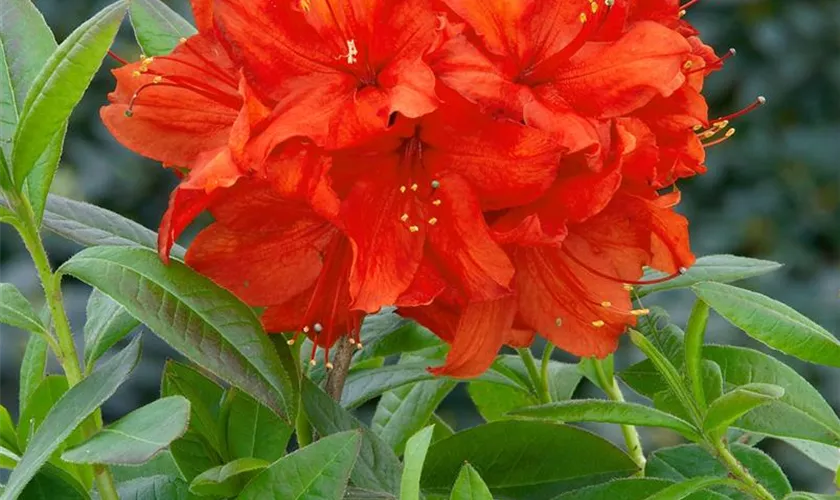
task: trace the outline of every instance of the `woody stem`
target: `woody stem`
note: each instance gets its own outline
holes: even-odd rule
[[[343,390],[350,367],[353,355],[355,351],[355,346],[349,342],[346,337],[342,337],[337,343],[333,366],[328,375],[325,388],[326,391],[335,401],[340,402]]]

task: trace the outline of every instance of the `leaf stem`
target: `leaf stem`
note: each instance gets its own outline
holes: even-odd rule
[[[33,210],[28,200],[20,195],[11,194],[11,200],[20,222],[16,227],[33,261],[45,294],[45,300],[50,311],[57,342],[49,342],[63,370],[71,388],[82,380],[83,376],[70,325],[64,306],[61,288],[61,276],[53,273],[46,250],[43,244]],[[119,500],[111,473],[107,467],[96,465],[93,469],[98,491],[102,500]],[[84,437],[89,438],[98,432],[102,426],[101,412],[97,410],[92,417],[85,420],[81,426]]]
[[[763,500],[774,500],[773,495],[750,474],[731,452],[722,440],[717,440],[711,443],[716,454],[719,459],[726,467],[732,476],[745,486],[744,490],[758,499]]]
[[[551,402],[551,397],[547,385],[546,380],[540,377],[540,373],[537,369],[535,359],[529,347],[516,348],[534,386],[535,392],[537,397],[542,404],[546,404]]]
[[[644,476],[646,461],[639,434],[635,426],[624,424],[620,426],[623,434],[626,446],[631,458],[639,469],[638,476]],[[602,360],[594,359],[594,368],[600,385],[609,399],[619,402],[624,402],[625,400],[621,391],[614,377],[608,377],[604,369]]]
[[[550,402],[553,400],[550,389],[550,374],[549,372],[551,357],[555,347],[551,342],[546,341],[546,344],[542,356],[541,375],[542,385],[545,392],[544,397]]]

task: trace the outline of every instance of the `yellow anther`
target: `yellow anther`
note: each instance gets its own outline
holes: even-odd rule
[[[419,227],[415,225],[416,226],[411,226],[409,227],[409,231],[413,233],[419,232],[420,228]]]
[[[579,19],[582,24],[587,22],[587,16],[585,13],[581,13],[579,17]]]
[[[302,330],[304,333],[308,333],[310,330],[311,329],[307,326],[304,326]]]
[[[721,130],[725,128],[730,124],[730,120],[723,120],[718,122],[714,123],[714,127],[718,129],[719,130]]]
[[[141,76],[143,72],[139,71],[136,70],[132,72],[132,76],[135,78],[137,78]]]
[[[699,131],[703,129],[703,126],[701,125],[697,125],[693,127],[693,129],[695,132]]]
[[[401,185],[399,189],[401,193],[405,193],[407,189],[406,186],[403,185],[402,187]]]
[[[300,0],[299,3],[301,10],[307,13],[310,11],[311,5],[311,1],[309,0]]]
[[[623,286],[624,290],[628,291],[632,291],[633,290],[633,286],[629,284],[623,284]]]
[[[416,183],[411,185],[411,190],[416,192],[419,188],[418,183],[417,185]]]
[[[337,58],[339,59],[346,58],[348,64],[353,64],[357,62],[357,57],[358,53],[359,53],[354,40],[347,40],[346,45],[347,43],[347,53],[342,55]]]
[[[187,38],[181,37],[178,42],[182,44],[187,42]]]
[[[562,318],[558,317],[555,320],[555,324],[557,327],[561,327],[563,323]]]
[[[611,307],[612,305],[612,303],[608,301],[603,301],[601,304],[602,307],[607,308]]]
[[[683,69],[688,70],[692,68],[693,67],[693,63],[690,59],[683,64]]]
[[[328,371],[333,369],[334,367],[333,363],[329,362],[326,363],[326,368]]]
[[[295,344],[295,340],[293,339],[289,339],[291,340],[287,340],[287,345],[291,346]]]
[[[309,363],[312,367],[316,366],[317,362],[315,359],[311,359]]]
[[[355,339],[351,337],[352,338],[348,338],[348,342],[352,345],[353,345],[357,342],[356,341]]]
[[[432,219],[431,217],[428,221],[429,224],[434,226],[438,221],[438,219],[434,217]]]
[[[154,78],[153,81],[154,84],[158,84],[162,82],[163,80],[164,79],[160,76],[158,76]]]
[[[642,316],[650,314],[650,310],[645,308],[646,309],[639,309],[630,311],[630,314],[634,316]]]
[[[400,220],[403,222],[407,222],[409,218],[409,215],[406,213],[400,217]]]
[[[684,17],[687,13],[688,12],[684,9],[678,12],[678,17],[680,18]]]
[[[597,13],[598,9],[598,4],[594,2],[592,2],[591,5],[591,11],[593,14]]]
[[[593,327],[597,328],[601,328],[605,326],[605,322],[602,320],[596,320],[591,323]]]
[[[432,204],[435,206],[440,206],[442,203],[443,202],[439,199],[437,199],[432,202]]]
[[[359,341],[356,345],[357,350],[362,350],[363,348],[363,344],[360,342]]]
[[[146,55],[141,53],[139,56],[139,57],[141,61],[145,61],[147,58],[147,56]]]
[[[732,128],[727,131],[724,137],[727,138],[731,137],[732,136],[736,133],[736,129],[734,128]]]

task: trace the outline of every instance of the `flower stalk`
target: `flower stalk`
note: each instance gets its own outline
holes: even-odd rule
[[[532,382],[538,399],[541,404],[546,404],[551,402],[551,398],[548,386],[548,382],[545,376],[547,369],[546,363],[544,363],[544,369],[543,376],[541,376],[532,353],[529,347],[526,347],[517,349]]]
[[[620,425],[626,446],[631,458],[639,469],[638,476],[644,476],[646,460],[638,431],[634,425]],[[621,402],[625,401],[622,393],[614,377],[608,377],[604,368],[602,360],[595,359],[593,363],[597,378],[602,389],[611,401]]]

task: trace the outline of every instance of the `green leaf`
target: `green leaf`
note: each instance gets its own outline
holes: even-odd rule
[[[757,407],[782,397],[786,391],[781,387],[771,384],[751,383],[737,388],[725,394],[710,405],[703,422],[703,430],[710,433],[723,431],[743,415]]]
[[[197,32],[195,28],[189,23],[160,0],[133,0],[130,6],[130,18],[138,44],[147,56],[156,56],[168,54],[178,45],[181,38],[188,38]]]
[[[359,456],[351,476],[354,485],[360,488],[395,494],[399,493],[399,483],[402,471],[402,467],[399,460],[390,447],[331,398],[312,382],[307,379],[302,379],[302,403],[310,422],[320,434],[325,436],[351,430],[360,429],[362,433],[362,442]]]
[[[190,411],[189,428],[196,431],[208,439],[218,451],[222,450],[222,440],[218,423],[220,416],[220,405],[224,395],[224,389],[218,384],[201,373],[195,368],[179,362],[168,360],[164,368],[161,380],[161,397],[169,397],[177,395],[185,397],[190,403]]]
[[[723,383],[721,367],[711,360],[702,359],[700,371],[704,394],[707,404],[711,403],[718,399],[723,393],[722,387]]]
[[[589,380],[594,385],[604,391],[608,390],[608,388],[602,386],[601,381],[598,375],[596,364],[601,363],[602,369],[604,370],[607,380],[614,378],[614,356],[611,354],[602,360],[593,357],[581,358],[578,365],[579,372]]]
[[[806,492],[794,492],[784,497],[784,500],[837,500],[837,495],[825,495]]]
[[[33,335],[29,337],[20,368],[19,408],[25,408],[39,384],[44,380],[46,371],[46,366],[48,355],[48,345],[45,339],[40,336]]]
[[[638,287],[638,292],[640,297],[656,292],[680,288],[687,288],[701,282],[729,283],[766,274],[780,269],[782,265],[775,262],[729,255],[712,255],[699,258],[687,272],[672,280],[657,284]],[[645,275],[645,280],[664,277],[664,273],[650,272]]]
[[[548,380],[549,392],[553,401],[570,400],[583,377],[577,364],[565,363],[552,360],[548,366]]]
[[[786,393],[778,400],[755,409],[747,414],[735,423],[736,427],[756,433],[780,437],[790,437],[820,442],[835,446],[840,446],[840,420],[832,408],[811,385],[791,368],[775,358],[754,350],[728,346],[706,346],[703,351],[704,357],[717,363],[722,371],[725,385],[728,389],[753,383],[773,384],[782,387]]]
[[[493,500],[491,493],[486,484],[476,470],[468,463],[462,467],[456,480],[449,500]]]
[[[277,349],[266,336],[258,319],[252,310],[233,295],[179,262],[172,262],[167,266],[161,263],[156,253],[147,249],[123,247],[96,247],[79,252],[60,268],[60,272],[73,275],[107,294],[174,348],[215,375],[248,393],[277,413],[288,422],[297,412],[298,381],[291,354],[287,347]]]
[[[0,446],[0,469],[6,469],[11,470],[15,468],[20,458],[16,453],[8,449],[3,446]]]
[[[707,304],[699,300],[695,304],[689,318],[684,339],[685,343],[685,371],[696,403],[701,410],[706,409],[707,401],[704,389],[702,366],[702,350],[710,310]]]
[[[143,500],[188,500],[193,498],[189,493],[188,486],[186,482],[181,479],[163,475],[157,475],[155,476],[143,477],[123,482],[118,485],[118,494],[120,499]]]
[[[197,432],[189,429],[181,438],[173,442],[170,446],[170,452],[183,478],[188,481],[191,481],[205,471],[217,466],[223,465],[224,461],[220,455],[208,442],[206,438]]]
[[[54,195],[49,195],[44,215],[43,226],[59,236],[87,247],[94,246],[138,246],[153,249],[157,249],[157,237],[156,233],[133,221],[108,210],[89,204]],[[175,258],[183,259],[186,251],[182,246],[174,245],[171,255]]]
[[[5,0],[0,18],[0,150],[7,158],[11,158],[14,133],[28,92],[43,66],[58,46],[44,18],[30,0]]]
[[[804,440],[790,438],[786,438],[782,440],[792,446],[821,466],[833,472],[840,469],[840,447],[831,446]]]
[[[6,283],[0,283],[0,322],[33,333],[41,335],[48,335],[47,330],[36,314],[29,302],[14,285]]]
[[[434,430],[434,425],[429,425],[412,436],[406,444],[403,470],[400,491],[400,500],[420,500],[420,483],[421,475],[426,457],[432,438]]]
[[[0,445],[16,453],[20,453],[22,448],[18,443],[18,439],[17,432],[8,411],[5,407],[0,406]]]
[[[728,472],[722,464],[701,447],[697,445],[682,445],[657,450],[649,457],[645,472],[646,477],[656,477],[677,482],[681,482],[698,477],[715,477],[724,478],[728,477]],[[734,456],[747,468],[757,481],[766,487],[775,497],[780,498],[792,490],[785,475],[776,463],[760,450],[740,444],[731,444],[731,450]],[[724,494],[734,500],[751,500],[747,496],[734,489],[726,487],[715,487],[711,490]]]
[[[431,347],[441,345],[441,341],[427,329],[411,320],[404,319],[395,314],[392,309],[384,309],[379,313],[367,316],[363,322],[360,334],[364,347],[357,356],[358,361],[376,357],[383,357],[417,351]]]
[[[429,450],[422,478],[422,486],[432,492],[450,490],[464,462],[472,464],[496,496],[518,499],[547,498],[565,491],[603,480],[632,474],[636,470],[633,462],[624,452],[600,437],[578,428],[545,421],[507,420],[485,424],[463,431],[436,443]]]
[[[664,412],[635,403],[590,399],[592,400],[574,400],[552,403],[516,410],[511,414],[521,416],[543,419],[556,419],[560,421],[573,422],[585,421],[592,422],[603,422],[632,425],[669,428],[678,432],[691,439],[699,439],[697,431],[688,422]]]
[[[434,411],[443,400],[454,388],[457,384],[453,381],[440,379],[421,382],[401,387],[383,394],[378,404],[371,423],[371,430],[390,446],[400,456],[409,437],[425,425],[433,415]],[[435,431],[439,432],[436,425]]]
[[[699,283],[692,288],[698,297],[705,302],[731,323],[759,341],[775,349],[803,360],[840,368],[840,342],[830,333],[812,321],[788,306],[763,295],[727,285],[712,283]]]
[[[241,458],[220,466],[212,468],[194,478],[189,487],[191,493],[202,496],[225,497],[235,497],[240,493],[249,479],[272,464],[267,461],[255,458]]]
[[[183,477],[170,451],[164,451],[142,465],[136,466],[112,466],[111,468],[115,480],[119,482],[125,482],[140,478],[155,476],[167,476],[183,480]]]
[[[292,433],[293,429],[266,407],[244,393],[237,391],[226,402],[225,420],[226,438],[228,453],[232,459],[252,457],[272,462],[283,456]]]
[[[644,500],[674,484],[673,482],[655,478],[634,478],[630,479],[620,479],[601,484],[590,486],[561,495],[553,500]],[[708,490],[696,493],[686,497],[690,500],[701,500],[728,499],[722,495]]]
[[[0,500],[10,500],[16,498],[38,470],[73,431],[84,420],[115,392],[118,387],[126,380],[140,358],[140,337],[136,337],[132,343],[71,389],[56,403],[32,438],[18,466],[12,473]]]
[[[167,448],[171,442],[180,437],[186,432],[190,413],[190,404],[186,398],[178,396],[158,400],[130,413],[93,436],[83,443],[65,451],[62,456],[63,460],[71,463],[128,465],[145,463],[157,454]]]
[[[120,1],[107,7],[74,31],[55,51],[38,74],[27,95],[15,135],[13,160],[14,180],[17,186],[22,185],[58,132],[64,127],[72,111],[81,99],[111,45],[127,9],[127,3]]]
[[[412,383],[429,380],[433,378],[428,369],[428,362],[416,362],[412,363],[397,364],[369,370],[362,370],[349,373],[342,393],[341,404],[347,408],[354,408],[378,396],[387,391]]]
[[[511,418],[506,415],[515,409],[527,407],[539,404],[539,400],[532,394],[523,388],[511,387],[506,385],[477,381],[472,381],[467,386],[468,394],[482,417],[488,422]]]
[[[326,437],[279,460],[249,482],[238,498],[242,500],[271,498],[294,499],[318,499],[329,500],[342,498],[347,487],[349,477],[360,451],[362,437],[358,431],[350,431],[336,434]]]
[[[85,489],[73,476],[61,469],[50,464],[45,464],[25,487],[22,492],[19,498],[23,500],[89,500],[90,497]]]
[[[706,477],[698,477],[686,481],[669,486],[648,497],[647,500],[680,500],[709,487],[716,486],[731,485],[737,482],[728,478]]]
[[[48,196],[56,173],[59,167],[69,124],[65,121],[54,134],[52,139],[45,149],[26,179],[24,189],[33,211],[36,223],[40,226],[44,216]]]
[[[44,378],[40,384],[36,387],[20,414],[18,424],[18,440],[24,449],[32,436],[42,423],[51,409],[56,403],[70,389],[66,376],[51,375]]]
[[[455,433],[451,426],[438,415],[434,412],[429,419],[429,424],[434,424],[435,426],[432,442],[435,443],[452,436]]]
[[[106,352],[141,324],[133,317],[118,303],[97,289],[93,289],[87,304],[86,313],[87,318],[84,327],[84,339],[85,343],[84,356],[86,366],[90,367]]]

